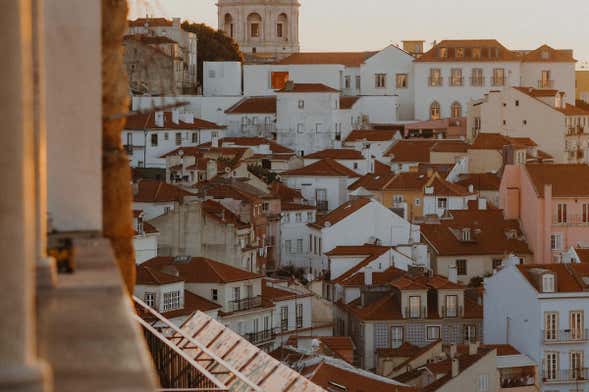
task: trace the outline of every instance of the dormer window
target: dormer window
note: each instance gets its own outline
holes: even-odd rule
[[[542,277],[542,291],[546,293],[551,293],[555,292],[555,278],[554,274],[544,274]]]
[[[464,56],[464,48],[456,48],[455,51],[456,58],[463,58]]]
[[[471,239],[471,229],[469,228],[463,228],[462,231],[462,241],[470,241]]]
[[[481,58],[481,54],[482,52],[481,48],[472,48],[472,58],[475,59],[479,59]]]
[[[442,58],[447,58],[448,56],[448,49],[444,47],[440,47],[442,48],[439,48],[439,57]]]
[[[541,58],[545,60],[546,60],[550,58],[550,54],[549,51],[545,50],[544,49],[541,53]]]

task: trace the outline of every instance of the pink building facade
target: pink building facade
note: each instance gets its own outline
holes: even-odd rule
[[[534,263],[543,263],[560,262],[564,252],[572,246],[589,245],[589,166],[582,164],[534,164],[530,165],[506,165],[500,187],[500,206],[505,212],[506,219],[518,219],[534,256]]]

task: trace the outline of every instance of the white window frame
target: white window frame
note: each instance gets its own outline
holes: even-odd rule
[[[156,293],[154,292],[146,292],[145,291],[143,300],[145,304],[152,308],[155,308],[156,304]]]
[[[433,341],[437,340],[441,338],[441,325],[426,325],[426,340],[429,341]],[[436,330],[437,328],[437,336],[432,337],[430,334],[430,330]]]
[[[168,292],[164,292],[163,295],[163,311],[165,312],[177,309],[179,309],[181,305],[180,292],[181,291],[172,291]]]

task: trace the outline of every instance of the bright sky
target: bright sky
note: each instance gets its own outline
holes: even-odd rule
[[[574,49],[577,60],[589,60],[589,0],[462,0],[300,0],[302,5],[300,19],[300,40],[303,51],[344,51],[380,49],[391,43],[397,43],[402,40],[422,39],[429,43],[435,40],[458,38],[495,38],[511,49],[534,49],[544,42],[556,48]],[[144,16],[147,10],[151,16],[179,17],[192,21],[203,22],[217,29],[217,15],[216,0],[129,0],[131,7],[131,17]]]

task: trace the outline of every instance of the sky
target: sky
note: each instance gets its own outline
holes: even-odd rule
[[[576,60],[589,61],[589,0],[561,0],[557,2],[550,0],[412,0],[408,1],[390,0],[299,0],[301,4],[300,25],[300,41],[302,51],[349,51],[381,49],[391,43],[416,39],[425,40],[427,50],[434,40],[465,38],[496,38],[510,49],[534,49],[545,43],[559,49],[574,49]],[[180,17],[195,22],[202,22],[217,28],[217,15],[216,0],[130,0],[130,17],[144,16],[148,12],[150,16]]]

